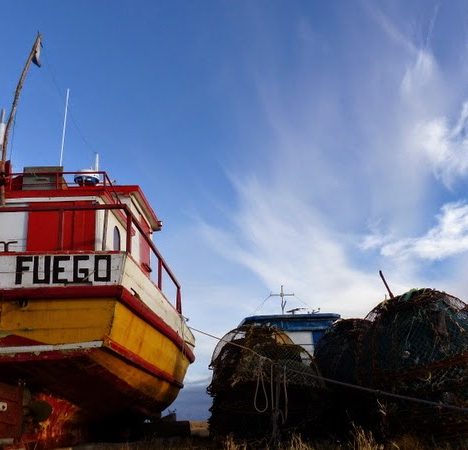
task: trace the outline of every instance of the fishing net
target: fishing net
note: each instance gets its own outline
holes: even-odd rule
[[[228,333],[215,350],[211,364],[213,379],[208,391],[213,398],[210,426],[212,434],[225,435],[231,433],[243,439],[256,438],[275,433],[275,428],[307,430],[309,435],[317,435],[320,431],[335,435],[348,432],[352,423],[370,430],[378,437],[384,439],[406,434],[418,435],[436,446],[444,442],[453,442],[456,448],[468,448],[468,306],[457,297],[432,289],[418,289],[385,301],[376,306],[364,319],[350,319],[337,322],[317,344],[315,354],[317,366],[311,356],[279,330],[266,327],[243,326]],[[319,373],[328,379],[344,383],[320,382]],[[359,389],[350,385],[358,385],[366,389]],[[402,397],[412,397],[416,402]]]
[[[359,384],[358,379],[361,349],[366,346],[363,341],[373,323],[368,320],[362,319],[345,319],[336,322],[326,332],[316,346],[314,356],[320,371],[325,378],[354,385]],[[378,416],[374,397],[365,392],[330,382],[326,382],[329,388],[324,394],[322,417],[323,426],[330,434],[343,436],[347,434],[351,423],[369,429],[376,428]]]
[[[233,434],[236,438],[247,439],[258,439],[277,434],[282,430],[297,427],[313,418],[317,413],[317,391],[323,385],[318,377],[318,370],[310,354],[300,346],[294,344],[288,336],[279,330],[265,326],[254,326],[244,325],[230,332],[223,338],[215,349],[210,366],[213,371],[212,381],[207,390],[213,399],[209,422],[211,435],[218,436]]]
[[[357,376],[358,372],[359,355],[362,344],[363,337],[368,331],[372,323],[368,320],[362,319],[344,319],[336,322],[325,334],[317,344],[314,355],[317,364],[321,372],[324,377],[344,382],[356,384],[358,380]]]
[[[381,303],[368,314],[367,319],[373,322],[362,342],[361,359],[359,366],[361,371],[359,377],[362,384],[371,385],[375,388],[436,402],[468,408],[468,309],[466,304],[457,298],[446,293],[430,289],[418,289]],[[439,435],[449,435],[454,433],[468,435],[468,414],[404,401],[396,403],[389,402],[387,407],[393,420],[395,429],[412,431],[429,429]]]
[[[368,361],[367,366],[372,372],[369,377],[375,386],[386,386],[391,375],[393,384],[400,389],[422,390],[426,392],[429,382],[432,391],[445,391],[454,386],[460,387],[468,382],[468,312],[467,305],[459,299],[443,292],[429,289],[412,290],[403,295],[381,303],[368,314],[367,318],[373,322],[368,338],[368,351],[363,354]]]

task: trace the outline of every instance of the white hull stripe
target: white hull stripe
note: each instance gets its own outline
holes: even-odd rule
[[[85,342],[65,344],[45,345],[14,346],[8,347],[0,347],[0,355],[4,355],[24,353],[35,353],[37,354],[46,352],[76,350],[82,350],[89,349],[98,348],[103,346],[103,341],[88,341],[90,342]]]

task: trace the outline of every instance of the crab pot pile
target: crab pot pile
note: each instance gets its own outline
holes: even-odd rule
[[[212,381],[207,390],[213,399],[209,423],[211,436],[222,437],[231,434],[238,439],[261,440],[267,436],[278,438],[286,430],[299,428],[314,421],[318,410],[319,392],[323,385],[318,376],[318,371],[312,358],[302,347],[294,344],[284,333],[273,328],[262,326],[242,326],[229,332],[219,343],[214,352],[210,366],[213,371]]]
[[[362,349],[367,348],[363,340],[368,335],[372,322],[365,319],[345,319],[337,322],[328,330],[316,346],[314,355],[316,363],[325,379],[334,380],[355,385],[361,384],[358,375]],[[349,423],[356,423],[368,429],[375,428],[376,411],[374,406],[375,402],[373,396],[358,390],[328,382],[329,389],[323,393],[324,397],[322,414],[323,428],[332,434],[348,434]]]
[[[468,408],[468,307],[463,301],[446,293],[430,289],[412,290],[405,294],[380,304],[369,313],[367,319],[373,321],[367,339],[367,351],[363,351],[361,381],[369,383],[375,388],[445,404]],[[388,413],[391,427],[403,431],[419,431],[426,434],[429,429],[438,436],[447,435],[468,436],[468,413],[401,401],[397,402],[387,402]]]
[[[362,340],[371,327],[372,322],[365,319],[348,319],[338,321],[328,331],[318,343],[315,350],[315,359],[320,368],[321,372],[324,377],[350,383],[357,384],[358,382],[357,376],[360,353],[362,346]]]
[[[325,335],[319,343],[316,352],[317,363],[324,376],[338,380],[400,395],[458,407],[466,410],[468,406],[468,309],[466,304],[454,296],[433,289],[418,289],[382,302],[367,315],[366,321],[352,320],[337,322]],[[331,384],[333,408],[346,412],[355,423],[372,428],[376,434],[391,436],[409,433],[433,437],[437,439],[468,438],[468,414],[461,410],[450,409],[374,394],[367,394],[357,390],[347,394],[345,389]],[[369,411],[375,416],[376,422],[369,421]],[[359,410],[356,405],[366,405]]]

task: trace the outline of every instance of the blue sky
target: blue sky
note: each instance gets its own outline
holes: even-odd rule
[[[120,182],[140,183],[165,225],[155,240],[183,284],[184,310],[191,326],[220,336],[236,326],[244,316],[252,314],[268,294],[283,285],[298,296],[289,300],[291,308],[306,302],[313,308],[361,317],[386,295],[377,271],[382,268],[395,294],[422,285],[448,291],[462,298],[467,298],[468,203],[466,199],[468,164],[468,7],[465,2],[397,1],[125,1],[1,1],[0,104],[9,107],[16,82],[37,30],[44,34],[43,68],[32,68],[23,92],[12,144],[14,165],[58,164],[65,89],[71,88],[71,115],[66,138],[65,165],[68,170],[90,166],[95,151],[99,151],[103,169]],[[215,341],[197,334],[197,361],[188,372],[187,386],[206,386],[210,374],[207,367]],[[279,304],[271,298],[259,312],[279,312]]]

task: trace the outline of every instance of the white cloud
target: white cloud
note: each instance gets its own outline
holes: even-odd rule
[[[340,236],[325,226],[326,220],[311,205],[306,203],[283,186],[279,189],[263,186],[257,180],[251,179],[238,184],[240,205],[234,223],[234,228],[231,232],[221,231],[207,225],[203,226],[203,233],[206,240],[226,257],[246,266],[262,280],[266,286],[273,288],[283,284],[314,308],[320,307],[322,311],[332,311],[354,316],[362,316],[378,301],[385,295],[377,275],[377,268],[374,275],[354,269],[348,260]],[[274,312],[279,312],[279,305],[270,305]]]
[[[437,69],[437,65],[431,52],[421,48],[417,53],[417,55],[415,59],[407,69],[402,80],[402,94],[409,95],[413,94],[415,89],[419,89],[423,88],[433,80]]]
[[[451,128],[446,117],[440,117],[427,121],[421,123],[416,126],[413,137],[413,142],[415,147],[430,163],[435,175],[448,187],[452,186],[458,178],[468,173],[468,131],[467,127],[468,117],[468,102],[464,102],[457,121]]]
[[[401,47],[408,52],[416,52],[417,50],[416,46],[413,43],[380,9],[376,6],[375,2],[363,2],[362,4],[369,15],[377,24],[380,28],[388,37],[393,42]]]
[[[432,220],[427,214],[433,182],[432,171],[447,166],[446,154],[431,155],[440,141],[457,140],[464,132],[464,114],[452,129],[434,118],[446,113],[445,93],[451,91],[441,73],[434,55],[427,46],[437,12],[433,16],[424,48],[419,48],[376,8],[370,7],[370,12],[383,31],[384,37],[369,67],[352,66],[345,68],[362,75],[353,81],[341,79],[335,86],[333,75],[322,84],[316,84],[307,71],[307,77],[295,76],[301,82],[284,93],[278,80],[258,81],[259,100],[270,130],[263,140],[269,144],[267,165],[247,169],[247,173],[233,178],[239,201],[231,212],[231,230],[204,224],[202,228],[204,239],[228,259],[246,267],[270,288],[284,284],[314,306],[351,315],[363,315],[385,295],[377,273],[382,267],[392,282],[392,289],[397,292],[425,283],[412,257],[431,260],[457,251],[448,242],[450,224],[442,219],[437,227],[421,238],[402,239]],[[360,243],[353,237],[361,233],[365,223],[380,219],[384,232],[373,232]],[[442,215],[448,222],[456,209],[448,206],[442,210]],[[352,102],[345,105],[347,113],[343,114],[340,95]],[[381,249],[378,256],[364,250]],[[344,91],[356,93],[351,100]],[[437,124],[425,129],[423,124]],[[263,141],[255,135],[255,142]],[[395,53],[395,44],[401,48]]]
[[[468,206],[465,202],[448,203],[442,207],[440,215],[437,216],[437,224],[424,235],[419,237],[393,240],[389,237],[382,239],[382,236],[376,235],[369,235],[363,240],[362,247],[366,249],[380,247],[380,251],[383,256],[398,259],[408,259],[412,258],[429,260],[431,261],[444,259],[468,251]],[[383,243],[389,240],[392,242]]]
[[[240,146],[256,150],[245,167],[238,165],[234,176],[230,171],[237,202],[229,200],[218,211],[223,217],[201,221],[188,245],[204,245],[223,257],[212,256],[209,277],[237,266],[245,269],[215,283],[220,290],[200,289],[196,297],[202,300],[202,308],[197,302],[191,315],[201,328],[229,330],[238,324],[236,313],[248,315],[271,290],[277,290],[281,284],[313,307],[340,313],[344,316],[363,316],[385,296],[386,292],[378,276],[378,269],[383,270],[395,295],[410,288],[428,286],[450,291],[451,285],[463,290],[460,272],[440,277],[435,285],[425,270],[433,260],[468,251],[468,206],[462,203],[445,204],[437,218],[432,217],[434,193],[444,187],[434,181],[433,172],[446,184],[466,172],[462,148],[468,107],[464,107],[457,123],[447,126],[453,103],[453,90],[430,49],[417,47],[383,15],[377,16],[384,33],[373,36],[377,43],[370,59],[353,58],[341,60],[337,51],[335,64],[317,70],[321,76],[315,77],[315,67],[295,63],[289,84],[271,75],[256,78],[261,117],[252,135],[242,135]],[[201,359],[206,360],[214,342],[200,338]],[[315,40],[303,34],[299,38],[315,55],[319,50]],[[279,303],[266,302],[260,313],[279,312]],[[359,238],[368,222],[379,224],[360,243]],[[222,291],[225,283],[235,284],[237,293]],[[260,283],[245,283],[246,272]],[[421,237],[419,230],[429,228],[436,220],[436,225]],[[186,275],[194,277],[194,269],[190,266]],[[300,29],[305,33],[309,31],[305,22]],[[265,73],[254,66],[252,73]],[[333,51],[334,40],[326,41]],[[259,294],[258,285],[266,289]],[[337,72],[350,75],[338,77]]]

